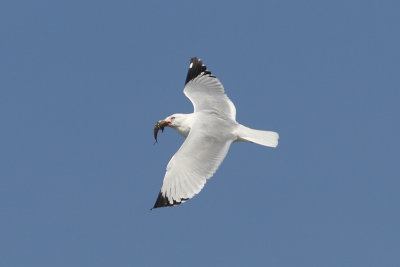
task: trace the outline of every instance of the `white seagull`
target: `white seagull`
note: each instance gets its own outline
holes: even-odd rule
[[[153,208],[180,205],[200,192],[208,179],[212,177],[224,159],[232,142],[250,142],[269,147],[277,147],[279,136],[276,132],[251,129],[242,125],[236,121],[236,110],[234,105],[224,92],[224,88],[220,81],[210,72],[200,59],[195,57],[191,59],[183,92],[190,100],[194,107],[194,112],[189,114],[174,114],[156,123],[154,130],[154,136],[157,143],[157,134],[160,128],[163,132],[165,126],[171,127],[186,138],[183,144],[167,164],[166,172],[160,192]]]

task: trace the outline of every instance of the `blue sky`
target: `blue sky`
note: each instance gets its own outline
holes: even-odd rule
[[[0,7],[0,219],[0,265],[5,266],[398,266],[400,245],[399,90],[399,71],[400,67],[399,4],[395,1],[257,1],[148,2],[118,1],[25,1],[6,1]],[[169,128],[159,136],[159,145],[154,145],[152,130],[155,121],[177,112],[192,113],[192,104],[182,93],[189,60],[197,55],[221,81],[237,109],[237,120],[249,127],[280,132],[280,144],[276,150],[246,143],[233,144],[225,161],[200,194],[181,206],[150,211],[159,191],[167,163],[184,139]]]

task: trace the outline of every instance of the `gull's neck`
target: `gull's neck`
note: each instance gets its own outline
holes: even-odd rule
[[[179,125],[172,126],[178,133],[184,137],[186,137],[188,136],[192,126],[194,119],[194,113],[189,113],[191,114],[179,114]]]

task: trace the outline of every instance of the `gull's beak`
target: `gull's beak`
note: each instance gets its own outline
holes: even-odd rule
[[[165,127],[169,125],[169,123],[167,121],[163,120],[158,120],[160,121],[156,122],[154,129],[154,136],[156,141],[154,142],[157,143],[157,139],[158,131],[161,129],[163,133],[164,127]]]

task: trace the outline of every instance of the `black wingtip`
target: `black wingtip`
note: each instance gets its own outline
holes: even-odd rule
[[[155,203],[153,208],[150,209],[152,210],[157,208],[166,207],[170,207],[179,205],[189,199],[186,198],[180,200],[182,201],[176,202],[178,201],[173,201],[173,203],[171,204],[168,199],[168,198],[163,195],[160,190],[160,192]]]
[[[187,75],[185,83],[185,85],[190,81],[195,78],[201,74],[205,75],[206,74],[211,75],[209,76],[214,77],[216,76],[212,76],[211,73],[203,63],[202,60],[197,58],[198,57],[195,57],[191,58]]]

